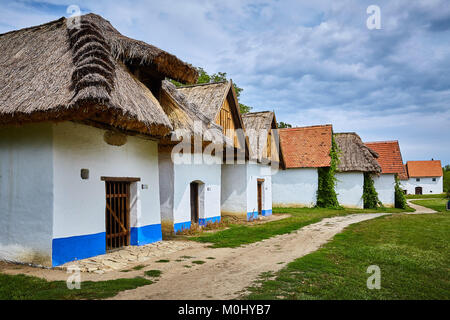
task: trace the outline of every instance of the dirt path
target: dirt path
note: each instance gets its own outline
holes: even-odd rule
[[[157,283],[132,290],[120,292],[114,299],[230,299],[238,297],[244,289],[251,285],[262,272],[277,271],[284,267],[287,263],[316,250],[348,225],[386,215],[382,213],[374,214],[357,214],[339,217],[327,218],[317,223],[309,225],[293,233],[281,235],[259,242],[237,248],[220,248],[214,249],[205,247],[182,251],[184,255],[196,257],[190,260],[201,260],[207,263],[190,268],[183,267],[186,263],[170,263],[171,267],[164,270],[161,278]],[[207,257],[214,257],[214,260],[208,260]]]
[[[276,272],[292,261],[316,250],[330,240],[348,226],[352,224],[386,215],[389,213],[372,213],[370,214],[356,214],[323,219],[317,223],[309,225],[289,234],[281,235],[255,243],[237,248],[208,248],[208,245],[190,241],[175,241],[169,245],[175,247],[173,252],[168,250],[146,262],[134,263],[144,265],[144,269],[132,270],[133,264],[128,266],[129,272],[114,271],[103,274],[82,273],[82,281],[92,280],[97,281],[142,276],[145,270],[157,269],[163,272],[157,283],[120,293],[112,299],[229,299],[238,298],[247,287],[251,286],[262,272]],[[0,271],[9,274],[27,274],[51,280],[67,280],[67,272],[60,270],[49,270],[10,264],[0,263]],[[418,211],[407,214],[435,213],[433,210],[408,202],[409,205]],[[171,261],[166,263],[157,262],[160,258]],[[205,264],[195,264],[194,261],[201,261]]]
[[[266,240],[237,248],[221,248],[215,249],[204,247],[183,251],[184,255],[196,257],[190,260],[201,260],[207,263],[190,268],[185,268],[186,263],[177,264],[171,263],[172,266],[163,271],[163,275],[157,283],[132,290],[120,292],[114,299],[231,299],[239,297],[245,289],[251,285],[262,272],[277,271],[284,267],[287,263],[314,251],[327,242],[346,227],[352,224],[386,215],[389,213],[375,213],[371,214],[357,214],[323,219],[317,223],[309,225],[289,234],[280,235]],[[417,205],[413,204],[408,201],[409,205],[417,210],[411,214],[433,213],[436,211]],[[208,260],[207,257],[214,257],[214,260]]]
[[[412,208],[416,210],[415,212],[411,212],[408,214],[425,214],[436,213],[436,211],[413,203],[410,201],[423,200],[428,200],[426,199],[410,199],[412,200],[407,200],[408,205]]]

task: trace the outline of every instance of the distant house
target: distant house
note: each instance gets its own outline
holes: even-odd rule
[[[404,179],[406,176],[406,172],[404,167],[401,153],[398,141],[380,141],[378,142],[366,142],[365,145],[378,154],[377,160],[380,165],[382,170],[381,175],[374,175],[373,177],[375,188],[378,194],[379,199],[385,207],[395,207],[395,179],[396,175],[400,179]]]
[[[248,197],[247,208],[248,218],[256,218],[258,215],[267,216],[272,214],[272,168],[278,169],[284,166],[283,156],[279,145],[279,141],[276,118],[274,112],[269,111],[259,112],[247,113],[242,116],[246,133],[249,143],[250,161],[246,163],[247,171],[247,183],[248,187],[247,192],[249,196],[256,192],[256,209],[253,196]]]
[[[318,185],[318,167],[330,167],[330,152],[332,144],[332,125],[319,125],[315,126],[281,129],[279,129],[280,143],[285,165],[285,170],[279,170],[272,176],[272,193],[273,205],[277,207],[312,207],[316,205]]]
[[[185,83],[196,82],[197,74],[195,69],[172,55],[153,46],[123,36],[107,21],[97,15],[90,14],[80,17],[80,25],[72,26],[72,20],[64,18],[42,25],[11,32],[0,35],[1,54],[0,59],[0,259],[55,266],[71,261],[102,254],[109,250],[128,245],[142,245],[161,240],[161,225],[157,138],[168,135],[174,128],[159,102],[162,80],[166,77]]]
[[[352,132],[350,133],[335,133],[335,140],[340,151],[339,156],[339,162],[336,175],[335,176],[337,180],[335,190],[337,194],[339,204],[344,207],[357,208],[364,208],[363,194],[364,178],[364,173],[375,174],[380,174],[382,170],[376,159],[378,158],[378,154],[369,148],[362,142],[360,136]]]
[[[408,176],[408,180],[402,181],[402,186],[407,192],[407,194],[415,194],[419,195],[424,194],[438,194],[443,193],[443,172],[441,162],[440,160],[431,160],[427,161],[408,161],[406,164],[406,168]]]
[[[227,140],[223,135],[221,127],[202,114],[199,107],[187,99],[185,95],[170,82],[165,80],[162,86],[160,102],[165,112],[168,116],[174,129],[172,136],[164,138],[159,142],[159,171],[161,212],[163,232],[175,232],[190,228],[192,224],[203,225],[212,222],[219,222],[221,218],[220,204],[221,188],[221,172],[222,156],[205,152],[206,148],[212,143],[222,147]],[[183,159],[174,159],[173,149],[180,145],[180,140],[187,145]],[[198,140],[198,147],[195,151],[195,140]],[[186,133],[186,142],[181,135]]]

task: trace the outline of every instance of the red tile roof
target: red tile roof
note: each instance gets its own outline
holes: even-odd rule
[[[320,125],[318,126],[301,127],[295,128],[279,129],[280,142],[285,162],[287,168],[328,167],[331,161],[330,154],[332,138],[332,125]]]
[[[406,171],[404,167],[401,153],[398,141],[380,141],[378,142],[366,142],[365,145],[376,152],[380,156],[377,160],[380,165],[382,169],[382,174],[398,174],[399,179],[404,180],[408,179]]]
[[[408,161],[406,165],[409,177],[439,177],[443,175],[442,166],[440,160],[432,160],[428,161]]]

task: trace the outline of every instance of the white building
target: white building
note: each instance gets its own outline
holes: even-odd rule
[[[339,163],[337,169],[335,190],[337,194],[338,201],[341,206],[351,208],[364,208],[363,193],[365,174],[381,174],[381,168],[376,159],[379,155],[364,144],[356,133],[336,133],[334,137],[339,150]]]
[[[306,127],[283,129],[279,129],[280,141],[282,153],[284,158],[285,166],[285,170],[279,170],[272,176],[272,194],[274,207],[312,207],[316,205],[318,185],[318,167],[330,167],[330,153],[332,141],[332,125],[319,125]]]
[[[378,194],[379,199],[385,207],[395,207],[395,182],[396,176],[400,179],[404,179],[406,176],[406,172],[404,167],[401,153],[398,141],[379,141],[377,142],[366,142],[365,145],[378,154],[377,160],[380,165],[382,170],[381,175],[374,175],[373,177],[375,188]]]
[[[161,104],[172,123],[174,130],[172,137],[161,140],[159,146],[160,194],[163,232],[176,232],[186,229],[190,229],[193,224],[203,226],[208,223],[221,222],[221,178],[222,156],[209,154],[206,151],[210,144],[216,144],[220,149],[224,144],[227,138],[222,135],[222,128],[207,118],[200,112],[198,106],[188,101],[183,93],[168,81],[164,81],[161,93]],[[185,147],[183,156],[177,151],[177,147]],[[193,150],[195,141],[198,141],[199,146],[198,150]],[[178,136],[185,133],[186,137]]]
[[[196,70],[168,53],[154,47],[122,36],[106,20],[96,15],[90,14],[81,17],[81,24],[78,29],[69,29],[68,21],[64,18],[44,25],[3,34],[0,40],[3,49],[0,61],[0,259],[52,266],[105,253],[107,250],[129,245],[142,245],[161,240],[158,157],[158,141],[154,138],[169,134],[172,127],[158,100],[162,78],[169,77],[185,82],[195,82]]]
[[[443,193],[443,172],[441,162],[440,160],[430,160],[428,161],[408,161],[406,164],[408,179],[401,182],[403,188],[407,194],[414,194],[419,195],[424,194],[438,194]]]
[[[269,164],[264,164],[257,159],[252,159],[249,150],[249,140],[246,136],[245,127],[239,110],[239,106],[232,81],[182,87],[177,89],[184,94],[190,102],[198,106],[200,112],[213,122],[222,127],[225,135],[233,141],[233,148],[228,148],[224,155],[225,159],[221,169],[221,215],[236,215],[251,221],[259,215],[268,215],[272,213],[271,183],[271,169]]]

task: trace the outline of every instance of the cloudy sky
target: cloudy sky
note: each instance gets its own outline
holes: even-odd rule
[[[446,0],[355,1],[233,0],[220,1],[197,0],[168,0],[154,1],[132,0],[112,1],[108,0],[82,1],[8,1],[0,0],[0,33],[39,24],[65,16],[69,5],[78,5],[83,13],[95,12],[107,19],[123,34],[153,44],[210,73],[224,71],[244,90],[241,97],[242,103],[252,106],[254,111],[275,110],[278,120],[297,126],[332,123],[335,132],[355,131],[366,141],[399,140],[404,160],[442,159],[443,164],[450,164],[450,3]],[[369,5],[378,5],[381,11],[381,29],[368,29],[366,23],[370,15],[366,11]]]

